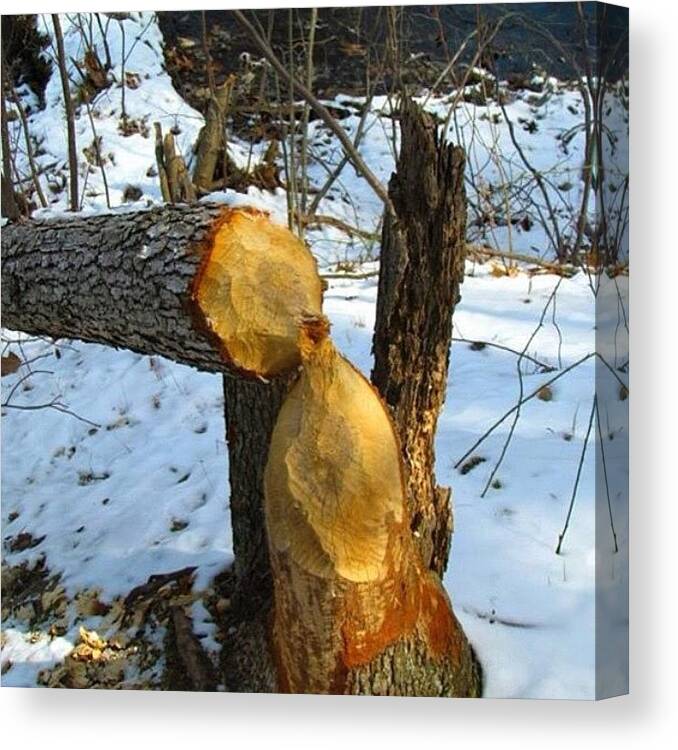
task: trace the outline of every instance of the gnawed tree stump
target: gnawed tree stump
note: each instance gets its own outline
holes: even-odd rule
[[[300,377],[283,404],[273,432],[265,477],[265,507],[274,587],[273,644],[279,689],[286,692],[473,697],[479,695],[479,676],[471,650],[438,577],[427,569],[415,547],[406,506],[406,485],[399,443],[387,411],[373,387],[335,348],[327,337],[328,327],[322,319],[307,322],[302,334],[303,365]]]
[[[199,134],[195,149],[195,162],[193,172],[193,182],[198,193],[204,195],[217,190],[233,189],[245,193],[250,186],[271,190],[281,186],[277,163],[278,145],[275,139],[270,142],[262,160],[248,169],[238,167],[229,154],[227,134],[227,118],[235,85],[235,77],[229,76],[222,86],[218,87],[210,97],[205,117],[205,124]]]
[[[466,205],[463,179],[465,159],[463,149],[440,143],[435,121],[410,100],[404,97],[401,115],[401,148],[396,171],[389,182],[389,194],[398,218],[386,212],[383,225],[376,321],[373,343],[374,360],[372,380],[391,409],[400,439],[406,469],[408,505],[412,531],[425,564],[441,576],[447,564],[452,527],[450,489],[437,486],[434,471],[434,441],[438,418],[445,399],[452,328],[452,315],[460,296],[459,288],[463,279],[465,254]]]
[[[155,121],[154,125],[155,133],[155,144],[156,160],[162,197],[166,203],[194,203],[197,197],[196,192],[190,177],[183,157],[177,152],[173,134],[169,132],[163,138],[161,124]]]
[[[226,124],[226,116],[235,80],[234,76],[229,76],[223,84],[214,92],[210,98],[205,118],[205,124],[199,134],[196,146],[196,158],[193,179],[197,189],[202,193],[211,192],[217,166],[220,160],[227,161]]]

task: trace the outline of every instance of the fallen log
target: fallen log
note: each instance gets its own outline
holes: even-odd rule
[[[320,313],[322,290],[314,258],[303,243],[283,227],[272,223],[264,213],[249,209],[202,205],[194,206],[166,206],[142,212],[49,220],[7,225],[2,232],[2,320],[5,327],[35,335],[79,339],[166,357],[201,369],[267,377],[298,367],[297,328],[302,316]]]

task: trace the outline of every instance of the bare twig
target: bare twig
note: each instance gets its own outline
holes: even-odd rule
[[[605,485],[608,511],[610,523],[614,544],[614,553],[618,552],[618,545],[611,505],[610,491],[605,457],[604,442],[601,425],[600,414],[599,408],[597,406],[596,411],[597,428],[601,454],[601,462],[603,470],[603,474]]]
[[[496,343],[483,340],[473,339],[469,339],[461,337],[453,337],[451,341],[461,343],[468,343],[474,345],[481,345],[484,347],[494,348],[511,353],[523,359],[531,362],[541,368],[543,372],[551,372],[557,369],[553,366],[545,363],[528,354],[513,349],[507,346]]]
[[[554,303],[558,290],[562,282],[562,276],[556,284],[547,301],[543,309],[537,325],[531,334],[518,358],[516,365],[519,382],[519,392],[518,407],[515,411],[513,421],[503,446],[499,457],[494,467],[489,476],[480,497],[485,497],[486,494],[503,461],[513,436],[520,417],[521,410],[520,405],[524,395],[524,387],[523,376],[521,365],[526,352],[532,342],[542,327],[547,312],[551,304]]]
[[[302,118],[302,136],[300,160],[301,162],[301,186],[302,190],[300,210],[302,214],[306,212],[308,197],[308,190],[309,186],[308,175],[308,135],[310,108],[309,102],[306,100]],[[318,12],[317,8],[311,8],[311,14],[308,41],[306,47],[306,87],[311,91],[313,84],[313,80],[314,70],[313,59]]]
[[[242,12],[234,9],[232,12],[240,24],[246,29],[261,52],[278,74],[289,86],[294,88],[301,97],[306,100],[322,120],[338,139],[357,171],[364,176],[370,186],[389,212],[395,217],[395,210],[385,188],[364,161],[345,131],[337,122],[327,109],[304,84],[295,77],[291,76],[289,72],[277,57],[271,48]]]
[[[78,168],[74,114],[66,63],[63,35],[58,14],[52,14],[52,19],[57,46],[57,60],[60,73],[66,116],[70,179],[70,210],[75,212],[79,209],[78,194]]]
[[[594,418],[597,408],[597,396],[594,396],[586,434],[584,438],[571,498],[564,526],[559,536],[556,550],[556,554],[560,554],[563,541],[568,529],[575,501],[589,438],[592,428]]]
[[[458,460],[455,464],[455,468],[458,468],[476,449],[490,435],[510,416],[524,404],[536,397],[543,388],[551,385],[582,364],[597,355],[593,352],[591,352],[576,361],[561,371],[522,399],[497,420],[493,424]]]

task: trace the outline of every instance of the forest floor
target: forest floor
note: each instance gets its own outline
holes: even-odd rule
[[[36,340],[5,330],[2,385],[2,628],[1,643],[2,685],[143,688],[178,687],[173,659],[182,638],[182,611],[218,673],[220,645],[228,635],[219,625],[230,605],[225,584],[232,553],[221,379],[166,360],[81,342]],[[626,291],[626,275],[607,280],[598,287],[587,274],[553,275],[497,261],[469,261],[455,318],[448,393],[436,441],[438,482],[453,487],[455,533],[445,583],[456,611],[483,665],[486,697],[591,698],[595,691],[595,582],[623,592],[623,567],[613,549],[628,542],[622,488],[628,473],[620,415],[626,395],[625,319],[618,302]],[[536,76],[532,90],[513,92],[505,110],[470,86],[448,135],[468,148],[469,168],[483,177],[472,184],[499,184],[509,168],[514,186],[528,180],[502,119],[511,117],[534,164],[552,177],[548,190],[558,199],[557,220],[563,232],[572,231],[568,216],[581,197],[582,105],[576,87]],[[153,14],[136,14],[123,23],[134,46],[125,66],[135,85],[126,90],[126,116],[137,125],[135,132],[121,131],[121,89],[111,85],[95,102],[95,123],[105,154],[109,198],[114,210],[140,210],[161,200],[154,164],[153,121],[174,129],[178,146],[189,160],[203,117],[180,97],[164,67],[162,35]],[[307,239],[329,284],[324,303],[338,348],[369,377],[376,299],[381,205],[348,165],[317,210],[363,231],[358,235],[324,223],[309,228]],[[66,149],[59,79],[55,72],[48,82],[43,110],[26,85],[20,91],[39,145],[38,159],[51,204],[34,215],[48,217],[65,211]],[[508,215],[497,208],[506,205],[468,184],[471,204],[491,203],[491,220],[469,223],[470,241],[545,257],[549,232],[525,218],[528,205],[519,189],[511,195]],[[393,170],[397,134],[387,95],[374,98],[363,124],[362,156],[385,183]],[[613,371],[599,427],[588,428],[596,381],[604,369],[596,359],[596,310],[611,310],[603,324],[615,332],[605,356]],[[319,187],[342,154],[336,141],[317,120],[310,125],[311,184]],[[285,190],[264,192],[251,187],[245,194],[226,191],[208,199],[264,207],[274,219],[286,223]],[[609,518],[597,515],[595,455],[604,442],[610,478]],[[108,211],[99,167],[87,170],[83,211]],[[331,102],[346,112],[341,124],[354,136],[366,102],[359,97],[338,95]],[[234,137],[229,152],[240,166],[260,160],[267,144]],[[444,121],[452,95],[423,95],[419,101]],[[90,119],[82,113],[77,122],[79,143],[92,143]],[[75,29],[65,24],[66,44],[73,58],[81,52]],[[533,397],[484,438],[486,432],[524,396]],[[559,555],[555,551],[571,506],[572,513]],[[36,408],[57,399],[69,409]],[[114,59],[121,42],[111,28]]]

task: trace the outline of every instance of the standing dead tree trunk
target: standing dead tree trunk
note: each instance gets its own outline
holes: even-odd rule
[[[213,90],[205,117],[205,124],[199,135],[196,150],[196,161],[193,178],[197,191],[206,194],[215,188],[215,172],[219,164],[227,165],[228,161],[226,150],[226,115],[235,80],[232,76],[225,81],[223,85]]]
[[[386,212],[383,227],[376,322],[373,345],[375,359],[372,380],[390,407],[399,434],[407,475],[407,493],[412,531],[425,564],[441,576],[446,566],[452,528],[450,489],[437,486],[434,473],[434,440],[438,418],[445,399],[453,314],[464,272],[466,207],[463,179],[465,159],[463,149],[439,143],[435,121],[410,100],[403,98],[401,118],[401,149],[396,170],[389,184],[389,193],[397,218]]]
[[[155,146],[156,160],[161,191],[164,200],[168,203],[193,203],[197,197],[194,187],[182,156],[177,153],[173,134],[169,132],[163,138],[161,124],[155,121],[154,125],[155,133]]]

